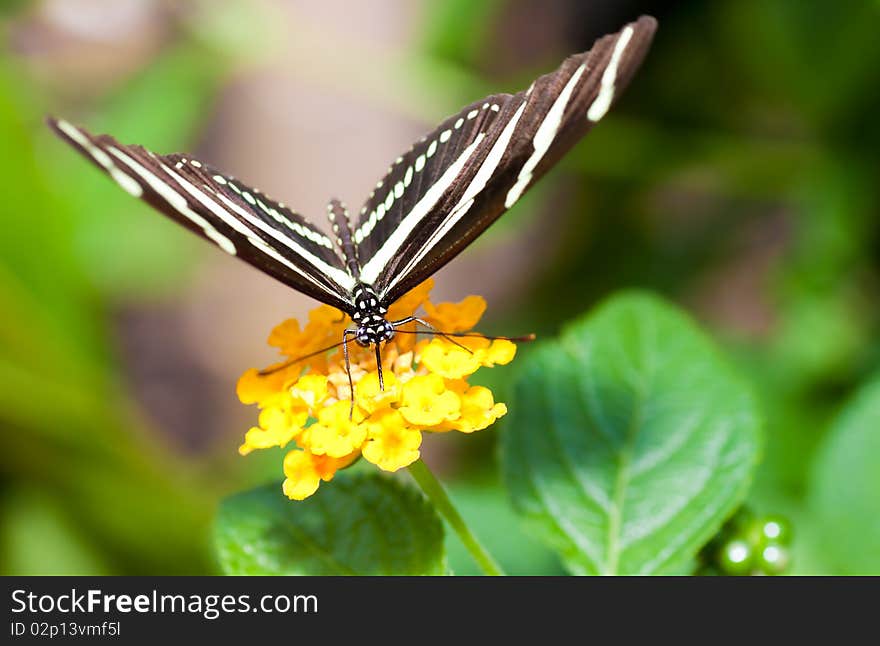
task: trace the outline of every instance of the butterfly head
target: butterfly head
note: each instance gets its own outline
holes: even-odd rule
[[[387,310],[376,293],[369,285],[358,285],[355,290],[355,299],[354,310],[351,316],[357,327],[355,339],[358,344],[365,347],[390,340],[394,335],[394,329],[392,325],[385,317]]]

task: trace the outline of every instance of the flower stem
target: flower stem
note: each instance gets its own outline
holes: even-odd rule
[[[499,565],[480,543],[465,523],[461,516],[453,505],[446,491],[443,486],[429,469],[423,460],[419,459],[408,467],[410,473],[423,492],[447,521],[476,562],[485,574],[493,576],[505,575],[503,571]]]

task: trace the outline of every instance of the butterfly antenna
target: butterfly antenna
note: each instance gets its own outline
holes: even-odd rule
[[[536,334],[532,333],[525,335],[515,337],[505,336],[487,335],[475,332],[457,333],[444,332],[437,330],[420,330],[416,331],[410,330],[397,330],[396,333],[413,334],[419,334],[436,335],[446,337],[469,338],[467,337],[480,338],[488,340],[507,340],[513,342],[532,342],[536,340]]]
[[[346,341],[342,341],[313,352],[303,356],[288,360],[275,366],[258,371],[258,376],[266,376],[282,370],[288,367],[305,360],[322,354],[328,351],[343,345]]]
[[[424,320],[418,317],[412,316],[391,323],[396,332],[407,334],[428,334],[442,337],[471,354],[474,352],[471,349],[456,341],[454,337],[463,338],[471,337],[492,340],[507,340],[515,342],[530,342],[535,340],[536,336],[534,333],[518,337],[494,336],[471,332],[450,333],[439,330]],[[429,329],[426,330],[402,330],[397,328],[411,322],[415,322]]]
[[[398,332],[414,334],[425,333],[437,335],[445,338],[455,345],[473,355],[473,353],[471,349],[456,341],[448,334],[439,330],[424,320],[415,316],[411,316],[391,323],[392,327]],[[396,328],[411,322],[415,322],[429,329],[427,332],[416,330],[412,331],[404,330],[399,330]]]

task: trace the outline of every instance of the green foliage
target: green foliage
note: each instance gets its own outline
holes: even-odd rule
[[[570,571],[581,574],[650,574],[677,571],[710,538],[745,495],[759,451],[758,417],[752,397],[740,379],[733,375],[710,342],[682,314],[653,297],[631,293],[614,298],[589,317],[570,326],[558,341],[542,345],[523,362],[503,443],[505,477],[517,508],[532,528],[561,554]]]
[[[6,571],[31,575],[91,575],[108,573],[103,557],[92,543],[83,536],[75,520],[67,515],[56,499],[37,490],[20,487],[8,491],[0,503],[0,512],[4,520],[0,533],[0,547],[4,556]]]
[[[560,236],[535,264],[508,268],[519,299],[506,314],[493,305],[491,332],[533,331],[550,338],[601,300],[635,284],[682,304],[708,327],[759,398],[767,443],[747,499],[759,518],[778,511],[791,520],[791,572],[813,574],[878,573],[878,382],[880,321],[878,227],[880,154],[880,41],[876,37],[878,2],[688,2],[661,15],[658,37],[635,82],[609,117],[478,244],[549,221]],[[108,316],[121,300],[138,304],[173,287],[207,246],[137,203],[47,133],[41,117],[50,112],[164,152],[193,148],[231,64],[241,68],[284,40],[283,22],[237,0],[175,24],[151,61],[109,92],[63,101],[20,42],[0,62],[0,166],[5,188],[0,217],[0,573],[209,573],[209,519],[219,487],[201,472],[217,473],[210,455],[185,460],[162,447],[134,405],[130,388],[114,360],[114,332]],[[511,574],[558,573],[556,548],[573,572],[618,571],[685,571],[689,559],[744,495],[755,450],[754,411],[743,394],[742,436],[718,445],[718,456],[734,453],[727,468],[705,470],[710,421],[728,417],[743,388],[692,324],[650,298],[616,300],[530,357],[524,346],[522,384],[530,379],[541,385],[502,395],[509,369],[487,377],[510,408],[504,450],[505,481],[544,543],[524,537],[501,485],[491,479],[493,430],[460,440],[464,478],[450,483],[452,497],[475,532]],[[398,90],[403,115],[430,123],[488,92],[520,89],[532,76],[518,63],[515,78],[492,76],[487,70],[514,69],[497,43],[516,2],[448,0],[426,8],[421,40],[405,52],[398,76],[418,91]],[[621,433],[648,364],[638,336],[655,324],[676,333],[657,342],[656,357],[670,361],[654,382],[630,450]],[[600,405],[615,412],[611,445],[598,437],[592,403],[562,396],[588,379],[604,384]],[[529,484],[539,481],[568,506],[563,524],[587,537],[590,559],[552,522],[561,515],[535,499]],[[233,498],[287,518],[320,503],[291,503],[275,489]],[[24,2],[4,3],[3,39],[33,13]],[[669,464],[633,477],[634,464],[670,441]],[[451,568],[457,574],[477,573],[461,545],[447,535]],[[226,488],[238,486],[248,468],[263,477],[280,457],[249,458]],[[557,33],[559,50],[576,51],[588,47],[587,24],[580,40]],[[575,335],[584,333],[603,358],[580,366],[583,350]],[[518,47],[540,66],[548,51],[528,41],[525,29]],[[330,498],[356,480],[342,473],[318,495]],[[628,479],[622,510],[595,500],[612,500],[618,478]],[[705,416],[691,436],[676,421],[699,409]],[[651,315],[610,317],[621,303]],[[608,559],[612,515],[617,522],[616,558]],[[396,482],[387,484],[418,508],[415,496]],[[608,2],[607,15],[629,20],[626,10]],[[572,444],[555,447],[550,428]],[[686,338],[690,356],[668,340]],[[240,568],[254,567],[226,546]],[[552,417],[535,411],[553,401]],[[738,536],[759,556],[751,537]],[[582,500],[581,483],[595,485]],[[431,571],[446,572],[438,556]],[[701,374],[709,384],[689,387]]]
[[[0,571],[4,574],[58,573],[199,574],[212,571],[208,549],[209,487],[192,476],[189,465],[160,445],[132,406],[131,398],[112,359],[114,340],[105,317],[117,288],[128,296],[159,284],[162,268],[179,275],[173,240],[186,236],[153,214],[129,225],[124,212],[140,207],[48,133],[42,116],[61,110],[61,102],[49,100],[10,56],[0,63],[0,168],[7,190],[0,211],[0,385],[0,475],[4,504],[0,505],[0,526],[8,528],[0,538]],[[100,102],[107,108],[89,124],[111,123],[124,134],[150,136],[159,148],[185,140],[211,98],[222,69],[214,55],[185,46],[169,49],[157,63]],[[147,98],[167,94],[165,112]],[[162,540],[155,539],[157,527],[162,527]]]
[[[481,478],[480,480],[452,481],[449,486],[451,499],[469,526],[508,575],[522,576],[545,575],[559,575],[564,573],[558,558],[551,549],[532,537],[524,530],[518,516],[511,507],[509,497],[497,478]],[[446,540],[450,569],[456,576],[470,576],[482,574],[455,533],[447,530]]]
[[[431,55],[448,59],[460,64],[478,62],[487,42],[491,40],[491,29],[493,22],[503,6],[502,0],[449,0],[448,2],[427,4],[430,14],[425,21],[424,49]],[[467,24],[471,27],[465,31],[460,28],[462,24]]]
[[[221,504],[215,531],[216,548],[223,569],[227,574],[272,575],[439,575],[447,573],[441,521],[433,508],[416,492],[393,480],[372,475],[342,473],[306,501],[293,503],[283,496],[278,484],[269,485],[228,498]]]
[[[880,497],[880,374],[858,392],[835,420],[825,440],[818,450],[811,480],[810,506],[816,516],[818,547],[835,571],[843,574],[880,575],[880,516],[877,511]]]

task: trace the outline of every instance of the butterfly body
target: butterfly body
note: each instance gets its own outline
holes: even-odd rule
[[[386,306],[382,304],[378,295],[369,285],[358,284],[355,289],[355,306],[349,314],[356,325],[355,334],[355,339],[358,344],[364,347],[390,340],[395,334],[394,324],[385,318],[388,310]]]
[[[643,60],[657,26],[653,18],[645,16],[598,40],[590,50],[567,58],[558,69],[535,80],[529,88],[516,94],[495,94],[464,107],[398,157],[375,187],[354,220],[339,200],[330,200],[327,213],[332,233],[326,234],[290,208],[187,154],[158,155],[138,145],[124,145],[108,135],[95,135],[68,122],[49,118],[49,124],[57,134],[129,192],[214,244],[291,287],[349,314],[356,326],[345,331],[342,348],[350,337],[363,347],[388,342],[404,323],[425,323],[413,315],[393,322],[386,318],[389,306],[456,256],[510,207],[608,112]]]

